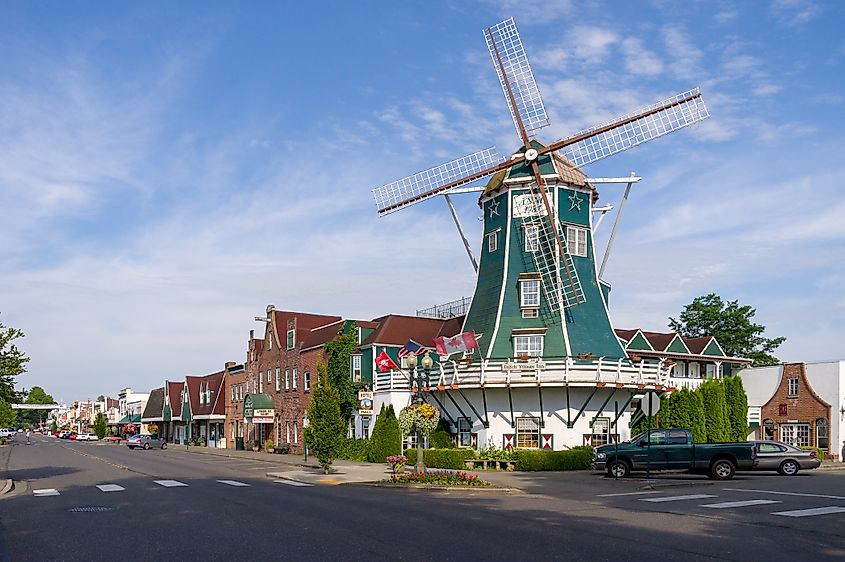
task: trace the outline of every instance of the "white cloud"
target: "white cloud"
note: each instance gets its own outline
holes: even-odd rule
[[[671,70],[678,78],[686,80],[693,79],[700,79],[702,72],[699,67],[703,54],[701,50],[697,48],[686,32],[680,28],[676,27],[668,27],[663,30],[663,38],[668,53],[672,61],[669,66]]]
[[[788,27],[794,27],[803,25],[816,18],[822,11],[822,7],[812,0],[773,0],[771,4],[770,11],[777,22]]]
[[[644,47],[641,40],[634,38],[629,38],[622,41],[622,52],[625,58],[625,66],[628,71],[635,75],[640,75],[653,76],[662,73],[664,69],[664,64],[655,53]]]

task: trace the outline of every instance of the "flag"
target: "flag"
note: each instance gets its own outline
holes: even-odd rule
[[[411,354],[418,355],[423,355],[428,349],[423,346],[412,340],[408,340],[408,342],[399,350],[398,355],[400,359],[405,356]]]
[[[475,336],[474,332],[465,332],[449,338],[439,337],[434,339],[434,341],[438,355],[445,357],[455,353],[465,352],[465,353],[474,349],[478,349],[478,345]]]
[[[398,369],[398,367],[392,359],[388,355],[385,350],[381,350],[383,351],[377,355],[376,360],[376,365],[379,371],[382,372]]]

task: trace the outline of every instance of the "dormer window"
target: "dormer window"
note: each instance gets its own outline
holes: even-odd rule
[[[295,330],[291,329],[287,331],[287,349],[293,349],[295,345]]]
[[[535,225],[526,225],[524,229],[525,249],[526,252],[535,252],[539,250],[539,226]]]

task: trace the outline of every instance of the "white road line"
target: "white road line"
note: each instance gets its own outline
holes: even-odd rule
[[[217,480],[218,483],[226,484],[231,486],[244,487],[248,487],[251,485],[249,484],[238,481],[232,480]]]
[[[810,497],[841,500],[845,500],[845,496],[841,496],[818,494],[788,492],[752,489],[722,489],[728,491],[750,492],[757,493],[764,493],[781,495],[785,495],[805,497]]]
[[[313,487],[313,484],[292,480],[278,479],[280,480],[274,480],[275,483],[281,483],[293,486],[302,487]]]
[[[187,484],[174,480],[155,480],[154,482],[164,487],[184,487],[188,486]]]
[[[663,493],[660,491],[655,491],[643,491],[635,492],[619,493],[605,494],[597,495],[597,497],[613,497],[624,496],[641,495]]]
[[[757,500],[736,501],[711,504],[706,504],[699,506],[701,507],[718,509],[722,509],[744,507],[762,505],[781,503],[780,501],[773,500],[755,499]]]
[[[252,467],[244,468],[244,470],[254,470],[271,469],[275,467],[268,467],[265,465],[263,466],[256,466]]]
[[[55,489],[38,489],[33,491],[33,495],[37,497],[57,496],[61,494]]]
[[[126,489],[120,485],[112,484],[104,484],[102,485],[97,485],[97,488],[104,492],[110,492],[123,491]]]
[[[830,507],[810,508],[812,509],[797,510],[778,512],[773,512],[772,515],[775,515],[789,517],[803,517],[814,516],[838,513],[845,513],[845,507],[839,506],[828,506]]]
[[[654,498],[640,498],[639,502],[640,501],[659,503],[676,501],[693,500],[712,498],[718,497],[719,496],[704,494],[691,494],[693,495],[670,496],[666,497]]]

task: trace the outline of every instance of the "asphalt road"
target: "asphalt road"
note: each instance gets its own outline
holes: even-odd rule
[[[26,482],[0,500],[0,560],[343,560],[430,560],[434,559],[583,560],[822,560],[845,559],[845,472],[809,472],[790,478],[758,474],[741,476],[728,483],[714,483],[701,478],[659,478],[657,487],[636,480],[616,481],[586,472],[503,475],[530,493],[470,492],[439,492],[357,486],[299,486],[275,482],[264,475],[275,467],[259,461],[192,454],[179,450],[130,451],[124,446],[69,442],[38,436],[30,446],[17,444],[0,449],[0,477]],[[104,485],[118,485],[122,490],[100,491]]]

